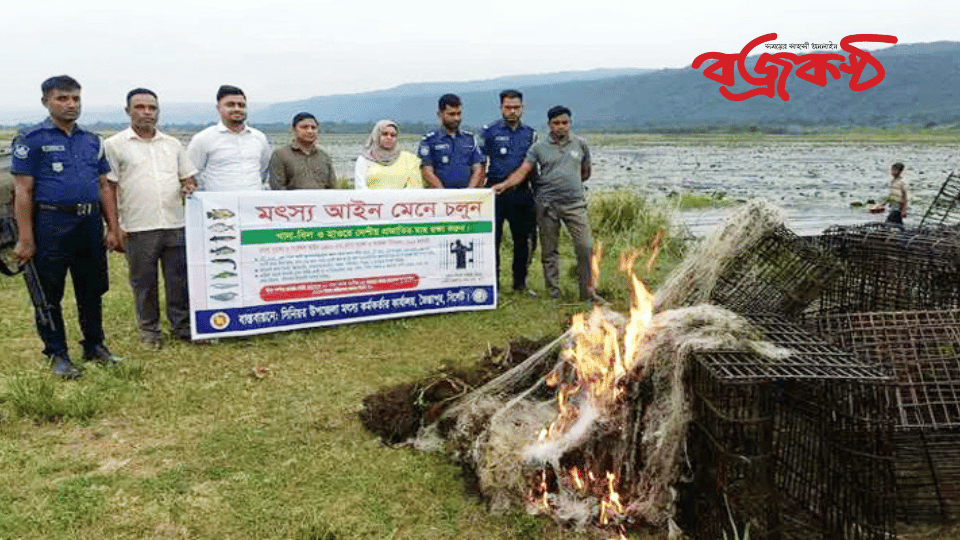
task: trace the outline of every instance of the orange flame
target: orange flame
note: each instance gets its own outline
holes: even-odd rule
[[[580,405],[588,400],[601,415],[610,411],[624,392],[621,380],[636,370],[641,339],[652,319],[654,296],[632,270],[641,251],[635,250],[620,254],[618,269],[629,277],[631,289],[630,316],[621,336],[618,327],[608,320],[603,309],[595,305],[589,314],[579,313],[573,316],[570,331],[572,342],[562,353],[562,359],[573,368],[573,377],[555,370],[548,375],[545,382],[549,387],[556,387],[557,418],[539,434],[541,441],[558,439],[581,415]],[[616,488],[616,474],[607,471],[607,489],[603,490],[601,483],[590,470],[584,471],[588,480],[584,482],[580,468],[574,467],[568,471],[569,484],[582,493],[607,491],[600,502],[599,522],[605,525],[623,517],[626,512]],[[650,253],[645,266],[648,273],[659,253],[662,233],[658,233],[648,246]],[[598,244],[595,248],[591,262],[593,287],[598,283],[602,246]],[[543,471],[540,484],[543,494],[538,499],[538,506],[549,512],[546,475]],[[621,539],[626,539],[621,526]]]
[[[573,467],[570,471],[570,478],[577,490],[583,490],[585,486],[583,481],[580,476],[579,470],[577,467]]]
[[[600,279],[600,265],[603,255],[603,247],[602,242],[598,241],[594,244],[590,260],[591,275],[590,284],[591,290],[596,290],[599,285]]]
[[[595,306],[587,317],[581,313],[574,315],[570,330],[574,340],[573,346],[564,351],[563,358],[572,364],[576,372],[577,384],[587,391],[587,395],[603,410],[613,405],[622,393],[617,383],[633,369],[636,361],[638,343],[652,317],[654,296],[636,276],[632,265],[641,252],[634,251],[621,254],[619,262],[619,269],[630,277],[631,285],[631,296],[630,319],[624,331],[624,348],[620,346],[618,329],[606,318],[602,308]],[[654,240],[654,245],[647,267],[651,266],[659,250],[659,237]],[[594,254],[602,252],[599,248]]]
[[[623,514],[625,509],[621,503],[619,494],[616,490],[615,483],[615,475],[609,471],[607,474],[609,492],[607,498],[601,501],[600,520],[601,524],[607,524],[610,520]]]
[[[552,370],[547,376],[545,380],[545,384],[549,387],[556,387],[560,382],[560,376],[557,370]]]
[[[548,487],[546,479],[546,470],[541,471],[541,480],[542,498],[538,501],[544,510],[549,511],[550,507],[548,497]]]

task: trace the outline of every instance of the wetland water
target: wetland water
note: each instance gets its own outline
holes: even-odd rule
[[[593,176],[587,185],[591,191],[611,189],[630,189],[655,198],[663,198],[665,205],[676,204],[666,197],[672,193],[688,192],[698,194],[723,193],[725,201],[764,197],[785,208],[790,228],[800,235],[817,234],[834,223],[847,225],[884,219],[884,214],[869,215],[865,208],[851,209],[850,203],[884,198],[891,164],[898,161],[907,165],[904,175],[911,193],[906,226],[916,226],[949,172],[960,169],[960,144],[928,143],[857,143],[784,141],[731,143],[705,142],[687,139],[671,141],[669,137],[657,137],[653,143],[643,136],[588,135],[594,165]],[[331,155],[338,176],[352,178],[355,159],[367,135],[321,134],[319,144]],[[678,221],[684,232],[697,236],[704,235],[733,210],[727,208],[677,211]],[[419,137],[407,135],[402,138],[402,147],[414,153]],[[287,134],[271,134],[274,146],[288,141]],[[0,156],[0,175],[9,159]],[[191,134],[178,134],[185,143]]]
[[[890,165],[900,160],[906,165],[904,176],[911,191],[906,226],[917,225],[949,172],[960,168],[960,141],[955,145],[936,143],[849,143],[785,141],[737,143],[671,142],[665,136],[655,143],[645,142],[642,136],[636,136],[637,143],[633,144],[629,137],[588,136],[594,167],[592,178],[587,184],[590,190],[632,189],[672,204],[666,197],[673,192],[708,194],[721,191],[727,201],[764,196],[785,208],[790,228],[800,235],[817,234],[830,225],[841,224],[847,225],[885,219],[885,214],[868,214],[865,208],[851,209],[850,203],[883,198],[887,192]],[[353,161],[365,137],[357,135],[322,135],[320,143],[332,156],[338,175],[352,177]],[[680,224],[691,234],[701,237],[731,212],[728,207],[678,212]],[[407,138],[401,143],[406,150],[415,151],[417,139]]]

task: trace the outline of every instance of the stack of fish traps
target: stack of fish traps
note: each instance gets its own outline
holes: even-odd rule
[[[907,523],[940,524],[960,520],[960,314],[960,175],[950,173],[916,230],[877,223],[854,227],[830,227],[816,241],[842,265],[841,273],[803,315],[808,326],[830,343],[852,353],[861,361],[879,368],[894,379],[894,433],[898,520]]]
[[[887,539],[895,530],[895,491],[891,441],[892,421],[889,397],[890,378],[846,352],[813,336],[794,321],[775,315],[748,316],[765,339],[795,352],[776,364],[749,353],[716,351],[697,355],[691,367],[690,379],[694,401],[694,418],[688,434],[688,454],[694,471],[680,515],[688,530],[695,538],[743,538],[748,524],[750,537],[787,539],[832,538]]]
[[[693,402],[693,420],[687,437],[692,481],[682,492],[679,516],[687,531],[697,538],[742,538],[749,524],[750,538],[828,538],[885,539],[894,535],[896,506],[892,435],[894,425],[890,388],[893,378],[877,366],[865,363],[851,353],[818,338],[800,323],[805,312],[842,273],[843,268],[816,244],[801,239],[782,226],[769,231],[751,245],[742,247],[722,270],[710,296],[713,302],[740,313],[758,329],[761,338],[793,352],[779,361],[740,351],[714,351],[695,354],[688,376]]]
[[[920,222],[920,229],[945,229],[957,232],[960,225],[960,177],[957,173],[951,172]]]
[[[895,379],[895,389],[892,396],[895,403],[895,467],[897,483],[897,518],[904,523],[942,523],[960,519],[960,310],[850,313],[826,315],[817,319],[819,332],[829,341],[854,354],[862,361],[880,368]]]
[[[695,353],[686,375],[694,411],[686,442],[690,482],[682,485],[677,514],[684,528],[696,538],[742,538],[748,527],[751,537],[783,539],[805,538],[884,539],[895,537],[897,523],[941,523],[960,519],[960,176],[951,173],[917,229],[879,223],[831,227],[815,238],[799,238],[783,226],[773,226],[738,246],[735,254],[724,259],[714,282],[693,281],[675,304],[691,305],[706,297],[752,321],[760,338],[792,352],[775,360],[757,353],[718,350]]]
[[[807,311],[815,315],[838,313],[960,308],[960,235],[948,229],[936,228],[905,229],[884,223],[873,223],[859,226],[832,226],[819,237],[819,243],[842,267],[840,274],[822,291],[814,306]]]

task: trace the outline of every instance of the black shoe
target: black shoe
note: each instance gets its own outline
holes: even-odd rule
[[[120,362],[121,358],[114,356],[103,344],[95,346],[92,350],[85,351],[84,356],[84,361],[92,360],[102,365],[112,365]]]
[[[49,356],[51,363],[51,369],[56,375],[65,380],[71,380],[78,379],[82,374],[81,369],[74,365],[69,358],[65,355],[54,354]]]

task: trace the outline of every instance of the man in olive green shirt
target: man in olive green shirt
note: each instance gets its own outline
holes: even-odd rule
[[[271,158],[269,169],[269,180],[271,188],[275,190],[314,189],[330,189],[335,187],[336,177],[331,159],[328,154],[316,146],[318,123],[312,114],[303,112],[296,115],[292,122],[293,142],[276,149]]]

